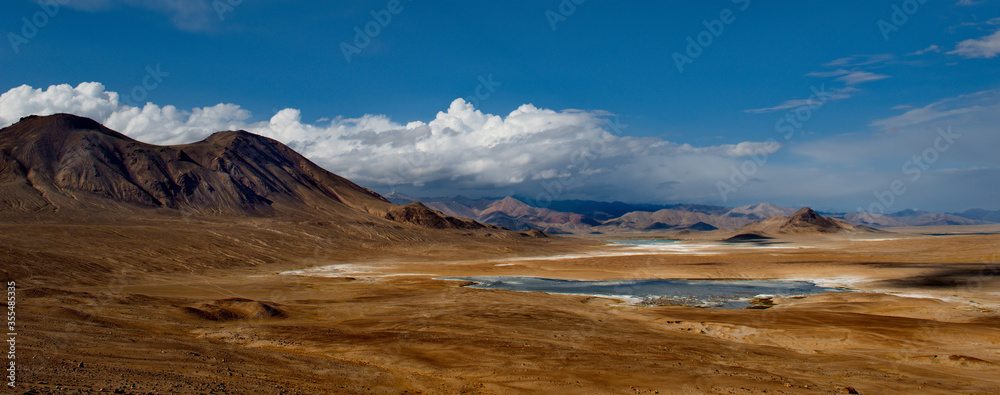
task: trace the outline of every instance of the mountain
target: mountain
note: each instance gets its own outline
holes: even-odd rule
[[[620,230],[637,229],[664,229],[679,228],[693,225],[700,222],[709,224],[718,227],[715,223],[718,218],[704,213],[692,212],[670,209],[664,209],[654,212],[647,212],[641,211],[631,212],[617,218],[604,222],[602,227],[614,227]]]
[[[32,116],[0,131],[1,210],[28,211],[113,207],[124,209],[128,206],[223,214],[258,215],[302,209],[338,212],[349,208],[381,215],[393,205],[377,194],[319,167],[277,141],[242,131],[217,132],[201,142],[175,146],[157,146],[140,142],[107,128],[92,120],[67,114],[42,117]]]
[[[484,225],[469,219],[447,216],[437,211],[431,209],[419,202],[414,202],[402,206],[398,206],[390,210],[385,214],[385,218],[398,222],[406,222],[429,228],[440,229],[479,229],[488,227]]]
[[[683,228],[682,230],[702,232],[718,230],[718,228],[712,225],[703,222],[699,222]]]
[[[665,209],[672,209],[680,211],[697,212],[712,215],[724,214],[730,209],[719,206],[692,204],[669,204],[665,205],[651,204],[631,204],[620,202],[606,202],[582,200],[564,200],[548,202],[544,207],[555,211],[577,213],[601,222],[617,218],[629,213],[638,211],[647,212],[654,212]]]
[[[481,222],[517,231],[540,230],[553,233],[570,233],[589,232],[590,227],[601,224],[581,214],[556,211],[546,208],[533,207],[511,196],[500,199],[483,198],[479,199],[471,199],[460,196],[453,198],[414,198],[398,193],[392,193],[387,196],[392,202],[404,204],[419,201],[428,208],[449,216],[471,218]]]
[[[557,233],[676,232],[708,231],[720,229],[734,230],[755,222],[762,222],[774,217],[793,217],[799,209],[763,203],[732,208],[708,205],[688,204],[634,204],[580,200],[553,201],[543,207],[532,206],[512,196],[501,199],[488,198],[472,199],[460,196],[452,198],[415,198],[397,193],[386,195],[392,203],[403,204],[420,201],[430,208],[451,216],[472,218],[482,222],[516,230],[542,229],[549,233]],[[937,214],[911,210],[906,210],[889,215],[870,213],[833,213],[824,217],[854,226],[869,227],[922,226],[929,225],[961,225],[980,224],[1000,219],[1000,211],[969,210],[961,214]]]
[[[564,232],[570,232],[576,230],[587,229],[591,226],[598,225],[596,221],[580,214],[555,211],[547,208],[539,208],[528,205],[513,197],[509,196],[503,199],[495,201],[482,210],[478,212],[479,218],[489,223],[493,220],[506,220],[510,219],[537,229],[554,229]]]
[[[564,200],[560,201],[551,201],[543,207],[556,211],[576,213],[598,221],[603,221],[619,217],[630,212],[639,211],[654,211],[669,208],[667,205],[655,205],[649,204],[639,205],[629,204],[621,202],[606,202],[583,200]]]
[[[735,229],[756,221],[778,216],[790,216],[797,210],[766,203],[755,205],[739,207],[731,210],[719,210],[711,206],[687,205],[672,205],[670,209],[665,209],[653,212],[635,211],[604,222],[601,226],[608,227],[615,227],[618,231],[639,230],[655,230],[674,229],[699,230],[703,231],[709,227],[716,229]],[[705,224],[696,229],[687,229],[699,223]]]
[[[892,218],[902,223],[907,226],[922,226],[945,225],[966,225],[983,224],[985,222],[948,214],[940,214],[917,210],[908,209],[887,215]]]
[[[1000,212],[990,212],[986,210],[969,210],[964,213],[956,214],[944,214],[909,209],[890,214],[864,213],[848,213],[842,217],[848,223],[860,225],[883,227],[918,226],[957,225],[974,225],[1000,222],[1000,218],[996,218]]]
[[[992,211],[978,208],[976,209],[970,209],[960,213],[951,213],[950,215],[978,221],[996,223],[1000,222],[1000,210],[996,210]]]
[[[810,208],[804,207],[789,216],[776,216],[749,224],[739,229],[739,234],[824,234],[846,232],[871,232],[877,230],[864,226],[857,226],[822,216]]]
[[[29,116],[0,131],[0,215],[59,213],[60,217],[70,214],[114,216],[119,214],[130,215],[140,212],[169,214],[176,213],[224,216],[292,216],[313,218],[324,216],[368,221],[385,219],[428,227],[469,229],[484,226],[430,211],[421,206],[396,206],[378,194],[318,166],[280,142],[243,131],[218,132],[199,142],[172,146],[157,146],[137,141],[89,119],[67,114]]]
[[[735,208],[726,213],[726,216],[731,217],[745,217],[752,220],[760,220],[778,216],[792,216],[797,211],[794,208],[778,206],[770,203],[761,203],[759,204],[744,206]]]
[[[543,208],[532,206],[512,196],[501,199],[481,198],[476,200],[459,196],[454,198],[415,198],[398,193],[392,193],[387,196],[391,202],[402,204],[419,201],[431,209],[437,210],[447,215],[472,218],[481,222],[519,231],[539,229],[552,234],[569,233],[583,234],[594,233],[643,232],[702,232],[723,229],[737,229],[752,223],[774,217],[792,217],[797,209],[766,203],[744,206],[731,209],[719,206],[687,204],[649,205],[633,205],[620,202],[599,202],[580,200],[555,201]],[[555,210],[555,207],[581,211],[577,212]],[[889,223],[897,224],[901,222],[888,218]],[[630,209],[617,217],[607,217]],[[644,208],[659,208],[653,211],[641,210]]]
[[[879,227],[890,227],[907,226],[905,223],[899,220],[883,214],[863,212],[861,213],[848,213],[844,215],[844,221],[852,224]]]

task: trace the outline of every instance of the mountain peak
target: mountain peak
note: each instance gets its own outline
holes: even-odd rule
[[[22,118],[16,123],[1,130],[0,137],[18,139],[35,139],[43,137],[65,137],[81,131],[90,131],[120,139],[131,141],[136,141],[125,135],[107,128],[98,122],[92,119],[71,114],[60,113],[46,116],[31,115]]]
[[[796,218],[803,219],[812,219],[823,218],[817,212],[812,209],[808,207],[803,207],[798,210],[791,216],[794,220]]]
[[[797,211],[781,226],[781,230],[802,229],[814,229],[820,232],[829,233],[835,232],[841,230],[842,226],[836,222],[828,218],[824,217],[808,207],[803,207]]]
[[[263,136],[258,135],[248,132],[244,130],[230,130],[228,131],[220,131],[213,133],[204,140],[207,141],[212,141],[225,140],[235,138],[263,138]]]
[[[71,114],[63,113],[51,114],[53,115],[44,116],[32,115],[21,118],[18,123],[25,122],[36,124],[44,124],[65,126],[74,130],[101,130],[106,128],[103,125],[92,119]]]

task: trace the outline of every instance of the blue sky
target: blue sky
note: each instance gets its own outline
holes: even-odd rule
[[[149,0],[17,0],[6,3],[0,27],[8,40],[1,46],[0,119],[9,124],[25,113],[68,111],[90,116],[147,142],[178,143],[202,138],[216,128],[239,127],[280,139],[332,171],[382,192],[395,190],[417,195],[526,196],[537,200],[578,198],[660,203],[677,201],[735,205],[767,201],[845,211],[917,208],[951,212],[973,207],[1000,209],[995,197],[1000,190],[997,119],[1000,92],[1000,0],[903,1],[592,1],[362,1],[180,0],[167,3]],[[392,18],[347,60],[342,46],[355,43],[356,31],[377,25],[376,14]],[[912,156],[925,154],[936,159],[915,178]],[[963,137],[934,149],[939,127]],[[690,54],[688,37],[696,39],[711,43]],[[680,71],[675,60],[680,54],[691,59]],[[901,193],[890,192],[896,179],[904,183]]]

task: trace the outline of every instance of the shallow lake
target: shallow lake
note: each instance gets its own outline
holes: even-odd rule
[[[477,283],[469,287],[484,289],[501,289],[526,292],[539,292],[598,296],[625,299],[633,303],[655,305],[679,305],[724,308],[744,308],[751,305],[750,301],[759,295],[786,297],[848,291],[841,288],[822,287],[808,281],[760,280],[698,280],[664,279],[614,280],[594,281],[566,280],[529,277],[454,277],[445,280],[462,280]]]

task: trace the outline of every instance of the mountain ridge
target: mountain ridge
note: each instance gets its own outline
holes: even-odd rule
[[[136,215],[177,215],[255,217],[331,218],[362,223],[384,220],[437,229],[500,229],[470,220],[445,215],[422,206],[399,207],[375,192],[320,167],[280,142],[242,130],[217,132],[200,141],[186,144],[162,146],[140,142],[90,119],[70,114],[56,114],[47,116],[30,116],[0,130],[0,216],[14,218],[20,215],[47,215],[54,218],[130,218]]]
[[[766,202],[732,208],[717,206],[689,204],[635,205],[619,202],[601,202],[580,200],[554,201],[542,207],[533,206],[514,196],[472,199],[460,196],[453,198],[416,198],[396,193],[386,195],[394,203],[422,201],[429,207],[450,215],[472,218],[482,222],[517,230],[542,229],[549,233],[575,233],[580,234],[626,232],[676,232],[680,231],[701,232],[716,230],[737,230],[756,221],[761,221],[774,217],[792,217],[799,209]],[[946,225],[950,224],[967,225],[992,223],[979,219],[995,216],[1000,220],[1000,211],[980,210],[967,210],[967,214],[939,214],[920,212],[916,214],[903,210],[900,215],[889,215],[870,213],[829,213],[824,216],[853,226],[882,227]],[[607,216],[605,211],[630,210],[616,217]],[[569,208],[577,211],[556,211],[556,207]],[[648,207],[658,209],[653,211],[642,211],[638,207]],[[700,222],[706,225],[692,226]]]

